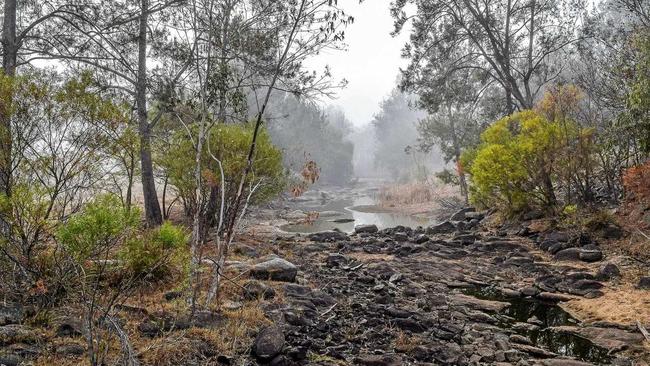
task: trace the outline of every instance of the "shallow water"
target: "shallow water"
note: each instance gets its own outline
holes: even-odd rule
[[[380,229],[401,225],[414,228],[418,226],[426,226],[432,224],[432,219],[402,214],[379,212],[362,212],[356,209],[356,207],[373,205],[376,203],[374,199],[367,195],[359,195],[359,196],[341,199],[321,200],[323,201],[314,200],[303,202],[296,202],[291,205],[293,209],[299,209],[305,211],[314,211],[318,212],[335,211],[341,214],[334,216],[320,217],[311,224],[294,224],[281,226],[281,229],[288,232],[310,233],[337,229],[344,232],[352,232],[357,225],[375,224]],[[355,221],[341,223],[332,221],[339,219],[351,219]]]
[[[517,332],[527,337],[537,346],[557,354],[572,357],[584,361],[604,365],[610,364],[613,358],[608,354],[608,350],[598,346],[587,339],[573,334],[555,332],[546,328],[550,327],[568,325],[573,326],[578,325],[578,321],[556,304],[537,301],[532,299],[518,298],[507,298],[492,287],[465,289],[463,293],[482,299],[508,302],[512,304],[500,315],[505,315],[501,324],[505,328],[510,328],[515,322],[525,322],[534,316],[542,323],[538,329],[532,330],[521,330]]]

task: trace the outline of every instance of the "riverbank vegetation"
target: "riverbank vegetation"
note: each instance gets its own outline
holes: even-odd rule
[[[418,125],[420,151],[425,151],[435,144],[441,147],[457,178],[448,180],[460,185],[461,191],[471,203],[483,208],[496,208],[506,216],[521,218],[536,210],[551,216],[627,203],[646,204],[639,201],[641,186],[647,186],[648,133],[648,34],[649,24],[647,3],[609,0],[590,5],[570,5],[554,1],[533,1],[520,8],[507,0],[481,4],[451,1],[405,1],[394,2],[393,10],[397,32],[401,32],[406,20],[413,16],[411,39],[404,51],[411,64],[402,72],[401,89],[418,95],[417,105],[429,113]]]

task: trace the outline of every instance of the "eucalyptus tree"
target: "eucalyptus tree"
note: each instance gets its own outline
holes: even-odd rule
[[[30,63],[33,53],[28,50],[34,44],[34,40],[51,30],[51,21],[66,12],[83,6],[83,1],[72,2],[53,0],[38,2],[11,0],[3,0],[1,53],[2,57],[2,70],[5,75],[12,77],[16,75],[18,67]],[[0,109],[0,194],[10,196],[13,178],[12,176],[16,166],[16,151],[14,136],[18,131],[12,130],[12,119],[13,91],[9,88],[2,97],[2,105]]]
[[[393,3],[391,11],[395,19],[395,33],[401,32],[407,21],[412,20],[411,37],[403,52],[404,56],[410,60],[410,64],[403,72],[403,86],[407,87],[420,82],[425,77],[435,80],[438,86],[442,86],[459,71],[469,69],[476,70],[502,87],[505,97],[505,110],[509,113],[516,109],[531,108],[538,93],[547,83],[557,77],[562,69],[561,58],[568,47],[579,39],[575,32],[580,20],[582,5],[581,1],[567,2],[555,0],[398,0]],[[415,12],[409,13],[413,7]]]
[[[98,82],[105,87],[119,91],[132,104],[139,137],[139,158],[146,219],[150,226],[159,225],[163,220],[157,196],[151,149],[152,129],[163,114],[164,104],[160,103],[155,113],[150,113],[149,103],[154,97],[160,95],[183,76],[189,65],[190,50],[183,48],[183,44],[174,43],[173,36],[170,32],[171,10],[183,5],[183,0],[119,0],[93,3],[58,17],[58,27],[38,39],[38,58],[63,60],[74,69],[93,69]],[[169,47],[168,41],[176,45],[176,59],[162,58],[168,55],[158,50]],[[173,74],[162,74],[173,69]]]

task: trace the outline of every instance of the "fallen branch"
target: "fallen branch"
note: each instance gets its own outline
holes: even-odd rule
[[[334,304],[328,309],[320,315],[321,317],[326,315],[332,311],[337,305],[339,303],[336,303]]]

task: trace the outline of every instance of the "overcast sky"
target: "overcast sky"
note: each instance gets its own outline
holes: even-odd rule
[[[323,101],[324,105],[331,104],[340,106],[355,126],[361,126],[368,123],[378,110],[378,106],[381,101],[393,88],[401,66],[406,66],[406,61],[399,56],[403,46],[408,38],[408,34],[403,31],[398,37],[393,37],[389,34],[393,29],[393,20],[389,12],[390,0],[366,0],[360,4],[355,0],[338,1],[348,14],[354,16],[355,22],[345,30],[346,40],[348,51],[328,51],[317,56],[309,63],[322,70],[323,65],[329,65],[336,81],[344,78],[349,81],[347,87],[339,91],[337,99]]]

